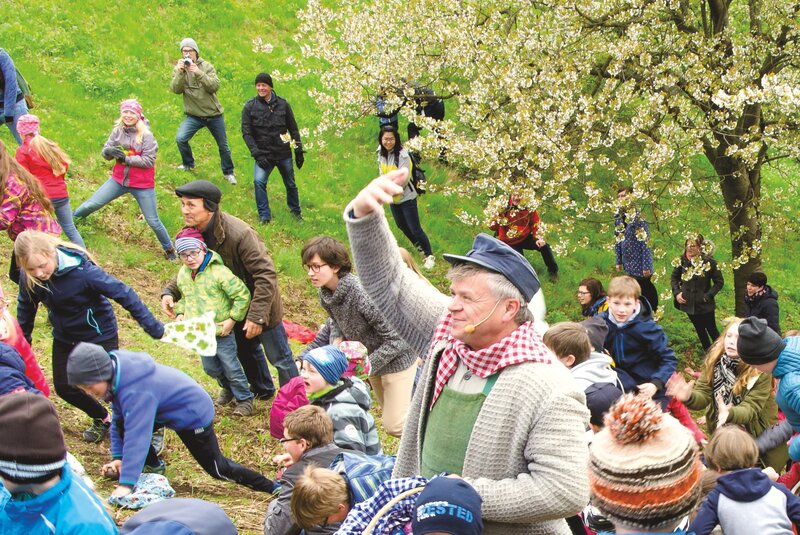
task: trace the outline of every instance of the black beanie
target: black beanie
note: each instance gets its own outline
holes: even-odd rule
[[[262,72],[257,75],[255,79],[255,84],[262,83],[268,84],[271,88],[275,86],[273,86],[273,82],[271,77],[272,76],[267,73]]]
[[[768,326],[766,320],[754,317],[748,317],[742,321],[739,327],[739,335],[737,346],[739,357],[746,363],[751,365],[765,364],[776,360],[780,354],[785,348],[786,344],[779,335]]]
[[[51,402],[42,395],[28,392],[23,392],[0,396],[0,469],[0,473],[4,478],[20,483],[30,483],[44,481],[59,473],[65,464],[66,448],[60,424],[55,408]]]
[[[113,377],[113,368],[111,358],[105,349],[101,346],[96,344],[85,342],[78,343],[68,357],[67,366],[67,371],[68,381],[70,385],[90,385],[109,380]]]

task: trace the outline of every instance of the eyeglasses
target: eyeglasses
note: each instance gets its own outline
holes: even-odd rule
[[[181,50],[181,52],[184,54],[188,54],[194,51],[194,49],[188,48],[186,48]]]
[[[582,291],[577,291],[577,295],[581,295],[580,296],[585,295],[589,295],[592,293],[587,291],[586,292]]]
[[[305,269],[314,273],[319,273],[322,267],[327,266],[329,265],[324,263],[322,264],[316,264],[304,265]]]
[[[187,252],[183,252],[179,253],[179,258],[184,261],[187,260],[196,258],[201,255],[203,251],[199,249],[194,249],[196,250],[191,250]]]
[[[284,443],[295,441],[302,440],[302,438],[281,438],[283,439],[279,439],[279,442],[282,444],[286,444]]]

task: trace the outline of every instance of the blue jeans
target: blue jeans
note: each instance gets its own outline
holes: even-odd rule
[[[155,192],[154,188],[133,188],[123,186],[110,177],[91,197],[77,208],[73,214],[73,218],[83,218],[98,210],[115,199],[128,192],[135,198],[146,221],[154,232],[162,247],[165,251],[172,250],[172,245],[168,232],[159,218],[157,210]]]
[[[398,227],[414,246],[421,251],[426,257],[432,254],[431,246],[428,238],[421,226],[417,206],[417,198],[416,198],[397,204],[390,204],[390,209],[393,216]]]
[[[272,219],[269,203],[267,189],[267,183],[269,176],[275,167],[277,167],[283,180],[287,194],[287,206],[294,215],[301,216],[301,210],[298,190],[294,178],[293,161],[291,157],[280,161],[269,161],[269,166],[265,169],[261,168],[257,163],[254,166],[254,192],[260,221],[268,221]]]
[[[58,222],[68,239],[73,243],[81,247],[85,248],[85,244],[73,221],[72,212],[69,196],[62,198],[50,199],[52,205]]]
[[[17,102],[13,111],[13,115],[14,119],[12,123],[6,123],[13,136],[20,146],[22,143],[22,139],[16,128],[18,120],[21,116],[27,114],[29,110],[28,109],[24,98]],[[0,117],[4,117],[5,113],[3,107],[0,107]]]
[[[203,368],[206,374],[216,379],[221,387],[230,389],[237,401],[243,401],[254,398],[253,393],[249,390],[246,376],[237,356],[237,348],[235,335],[217,336],[217,355],[212,357],[202,356],[202,362]]]
[[[200,117],[187,115],[179,127],[176,137],[176,141],[182,160],[183,165],[188,168],[192,168],[196,165],[189,142],[198,131],[204,127],[207,127],[217,144],[219,151],[222,173],[226,175],[234,173],[234,167],[231,156],[231,152],[227,140],[225,128],[224,114],[212,117]]]

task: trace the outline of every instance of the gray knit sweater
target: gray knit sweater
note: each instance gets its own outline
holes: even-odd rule
[[[584,436],[588,418],[584,395],[575,384],[566,368],[557,364],[525,363],[503,369],[480,411],[468,444],[462,476],[477,489],[483,500],[482,510],[486,535],[570,534],[570,530],[563,519],[576,513],[588,503],[588,450]],[[416,277],[403,263],[383,214],[378,213],[357,219],[349,218],[349,205],[345,214],[353,254],[364,288],[389,321],[413,349],[426,351],[431,341],[435,325],[446,312],[447,297]],[[411,404],[403,432],[393,477],[406,477],[419,474],[424,430],[442,345],[433,349],[426,362],[421,379]]]
[[[341,337],[345,340],[359,341],[368,349],[371,375],[383,375],[407,370],[423,352],[414,352],[390,325],[363,289],[357,277],[350,272],[341,277],[335,292],[323,287],[319,289],[320,302],[331,318],[301,354],[301,356],[312,349],[332,343],[335,338]]]

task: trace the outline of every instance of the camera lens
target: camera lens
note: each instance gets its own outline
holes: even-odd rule
[[[189,59],[185,59],[184,61],[184,65],[188,67],[191,63],[191,61]]]

